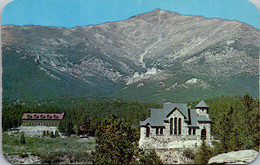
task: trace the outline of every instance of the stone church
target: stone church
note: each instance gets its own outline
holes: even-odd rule
[[[140,121],[140,136],[139,147],[144,148],[186,148],[195,147],[201,144],[202,140],[205,139],[208,144],[211,144],[211,133],[210,135],[211,120],[208,113],[209,111],[209,105],[202,100],[199,104],[196,105],[195,109],[189,109],[186,103],[172,103],[168,102],[163,104],[163,109],[151,109],[150,117],[144,121]]]

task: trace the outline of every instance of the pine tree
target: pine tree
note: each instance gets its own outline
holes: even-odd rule
[[[212,157],[212,151],[211,147],[206,144],[205,139],[204,141],[203,139],[202,144],[198,149],[196,153],[195,151],[195,159],[194,159],[196,164],[203,164],[203,165],[205,164],[206,165],[211,157]]]
[[[255,100],[250,96],[247,94],[242,98],[242,102],[240,106],[239,107],[240,112],[239,115],[239,122],[240,126],[241,126],[239,131],[240,135],[240,138],[243,144],[242,145],[241,149],[253,149],[258,150],[259,146],[259,102]]]
[[[20,144],[26,144],[24,133],[22,133],[20,140]]]
[[[221,149],[218,149],[222,152],[226,152],[230,151],[230,146],[231,132],[233,125],[233,119],[232,121],[233,115],[233,108],[231,105],[224,113],[223,117],[219,120],[219,126],[218,124],[219,129],[218,134],[219,139],[221,142]]]
[[[105,119],[97,129],[96,132],[96,143],[97,143],[95,152],[92,153],[92,162],[95,164],[129,164],[134,161],[134,152],[137,148],[137,137],[136,130],[132,129],[130,125],[114,115],[110,115],[109,117]]]
[[[138,148],[138,143],[139,137],[136,129],[132,128],[130,124],[126,122],[122,119],[114,115],[109,115],[106,119],[102,121],[100,126],[96,129],[96,143],[95,150],[92,154],[92,163],[95,164],[136,164],[140,158],[140,151]],[[151,152],[150,155],[153,162],[158,162],[155,152]],[[141,155],[141,157],[145,157],[145,155]],[[145,158],[141,159],[145,161]]]

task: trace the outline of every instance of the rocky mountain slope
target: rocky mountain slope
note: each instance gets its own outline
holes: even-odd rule
[[[203,17],[182,15],[158,9],[149,13],[141,14],[119,22],[110,22],[102,24],[71,28],[71,29],[56,27],[30,26],[17,26],[11,25],[2,27],[3,59],[3,75],[4,95],[10,99],[26,98],[28,97],[41,99],[48,95],[49,97],[86,96],[101,96],[142,101],[153,101],[160,102],[168,100],[185,101],[203,97],[208,97],[226,94],[239,94],[250,93],[256,97],[258,93],[258,72],[259,40],[260,34],[258,30],[244,23],[219,19],[208,19]],[[24,80],[20,76],[27,76]],[[23,90],[19,89],[22,85]]]

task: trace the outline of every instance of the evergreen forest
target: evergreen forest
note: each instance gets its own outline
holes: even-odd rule
[[[133,135],[135,142],[139,137],[139,121],[145,120],[150,114],[150,108],[162,108],[162,104],[128,102],[120,100],[100,98],[84,98],[72,99],[66,98],[61,101],[55,101],[39,104],[22,104],[6,102],[3,102],[2,121],[4,131],[20,126],[22,114],[26,112],[47,112],[58,113],[65,112],[65,116],[59,127],[60,132],[67,136],[70,136],[74,134],[79,135],[79,126],[82,126],[87,129],[90,136],[96,136],[96,142],[103,140],[98,138],[104,136],[100,134],[101,126],[105,126],[104,122],[111,122],[111,114],[116,116],[116,121],[120,122],[129,123],[127,128],[135,130],[129,132],[137,132]],[[210,117],[212,120],[211,133],[215,139],[213,148],[204,144],[195,152],[191,153],[187,152],[187,155],[192,155],[196,163],[200,163],[205,164],[210,157],[222,153],[247,149],[259,150],[259,100],[251,97],[251,96],[247,94],[242,97],[236,96],[223,96],[205,100],[206,103],[210,106],[209,113]],[[194,108],[200,100],[188,103],[191,108]],[[92,155],[97,158],[99,155],[98,150]],[[120,125],[118,128],[121,132],[121,134],[123,130]],[[126,164],[126,159],[121,161]],[[111,140],[107,136],[105,140]],[[113,128],[117,129],[115,125]]]

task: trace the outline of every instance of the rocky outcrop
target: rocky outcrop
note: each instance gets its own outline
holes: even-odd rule
[[[183,149],[159,149],[161,150],[156,150],[157,153],[160,157],[164,164],[194,164],[194,161],[193,160],[188,158],[183,155]]]
[[[254,150],[242,150],[240,151],[235,151],[227,153],[224,153],[211,158],[208,163],[209,164],[246,164],[250,163],[256,159],[258,155],[258,152]]]
[[[7,160],[8,161],[13,164],[42,164],[40,158],[37,156],[30,155],[24,156],[20,157],[22,156],[16,155],[5,155],[5,157]]]

